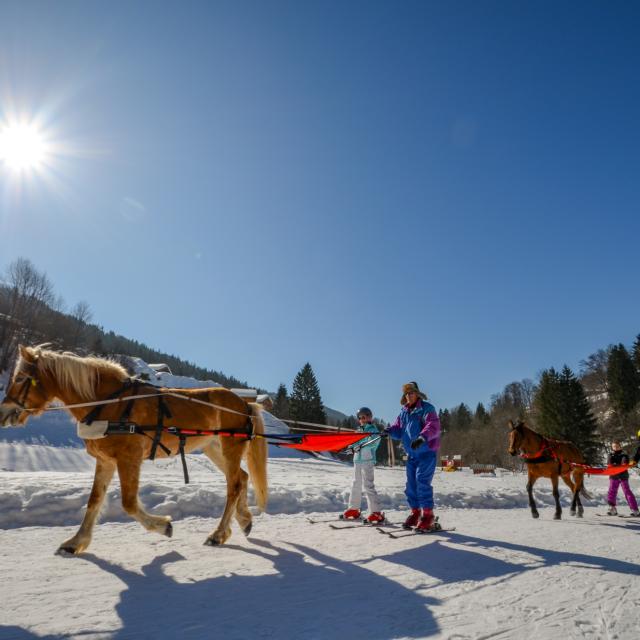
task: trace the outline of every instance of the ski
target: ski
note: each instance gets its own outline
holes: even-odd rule
[[[399,525],[396,523],[387,522],[377,523],[370,523],[366,521],[359,522],[355,522],[351,524],[347,524],[341,525],[339,524],[329,523],[329,527],[335,530],[342,530],[360,528],[399,528]]]
[[[638,516],[619,514],[615,515],[615,516],[607,514],[596,513],[596,516],[600,517],[611,518],[615,518],[617,517],[625,519],[636,519],[640,518],[640,516]]]
[[[427,531],[406,530],[401,533],[395,533],[391,531],[387,531],[381,528],[377,528],[378,532],[382,534],[386,535],[391,538],[397,539],[407,537],[417,536],[424,535],[430,535],[455,531],[457,529],[454,527],[452,528],[446,528],[434,529]]]
[[[344,519],[343,518],[341,514],[340,516],[336,518],[336,517],[328,519],[322,518],[324,519],[314,519],[310,517],[306,518],[309,523],[314,524],[324,524],[328,523],[337,522]]]

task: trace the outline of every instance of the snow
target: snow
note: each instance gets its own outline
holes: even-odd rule
[[[89,551],[76,558],[54,555],[58,545],[77,530],[92,482],[92,460],[83,450],[0,443],[0,570],[3,577],[0,638],[226,638],[316,639],[338,636],[352,639],[423,638],[471,639],[502,638],[638,638],[640,594],[638,543],[640,520],[596,516],[605,511],[606,477],[588,477],[587,488],[593,496],[582,520],[568,516],[568,490],[562,489],[564,520],[552,521],[553,503],[549,481],[539,481],[535,490],[542,517],[534,521],[529,514],[524,475],[498,470],[497,476],[438,472],[433,482],[441,522],[455,532],[392,539],[364,526],[336,532],[325,523],[309,524],[307,516],[334,517],[344,508],[353,472],[349,465],[324,459],[279,457],[269,460],[270,498],[268,513],[255,517],[252,535],[246,539],[235,525],[229,544],[215,548],[202,546],[221,513],[224,501],[224,479],[202,455],[188,455],[191,483],[185,487],[178,459],[144,463],[140,497],[147,508],[174,517],[174,538],[152,535],[126,516],[119,505],[119,483],[114,479]],[[403,468],[377,468],[376,485],[389,520],[398,522],[406,517]],[[630,484],[640,494],[639,477],[634,474]]]

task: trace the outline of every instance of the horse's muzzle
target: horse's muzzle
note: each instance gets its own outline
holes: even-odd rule
[[[19,419],[20,418],[21,410],[11,403],[5,405],[4,403],[0,405],[0,427],[22,426]]]

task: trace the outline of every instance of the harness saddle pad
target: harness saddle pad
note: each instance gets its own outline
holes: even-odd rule
[[[77,435],[82,439],[88,440],[99,439],[106,437],[109,424],[109,421],[93,421],[90,425],[82,422],[77,421]]]

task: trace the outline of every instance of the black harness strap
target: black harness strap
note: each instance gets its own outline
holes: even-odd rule
[[[183,434],[179,434],[179,452],[181,459],[184,477],[185,481],[185,485],[189,483],[189,477],[188,470],[185,457],[185,449],[184,449],[187,436]]]
[[[157,426],[146,427],[127,422],[109,422],[106,435],[121,435],[138,434],[153,439],[152,436],[146,431],[157,430]],[[157,444],[167,456],[171,456],[171,450],[159,441]]]
[[[530,464],[536,464],[549,462],[555,459],[551,456],[543,454],[535,458],[529,458],[524,460],[524,461],[527,465]]]
[[[98,405],[89,411],[89,412],[81,422],[90,425],[98,418],[102,409],[104,405]],[[111,400],[115,398],[122,393],[126,391],[130,388],[135,384],[137,389],[138,381],[132,382],[132,379],[128,379],[124,382],[122,387],[111,394],[104,400]],[[130,404],[133,402],[132,400]],[[130,414],[130,408],[129,411]]]
[[[128,422],[135,402],[135,400],[130,400],[126,405],[120,417],[120,421],[125,423]],[[139,385],[140,384],[138,380],[135,380],[131,386],[132,388],[132,395],[136,395],[138,391]]]
[[[152,447],[149,456],[148,460],[154,460],[158,446],[160,445],[166,453],[168,451],[160,442],[164,425],[164,418],[171,418],[171,413],[160,395],[158,397],[158,402],[157,419],[156,430],[153,439]]]

